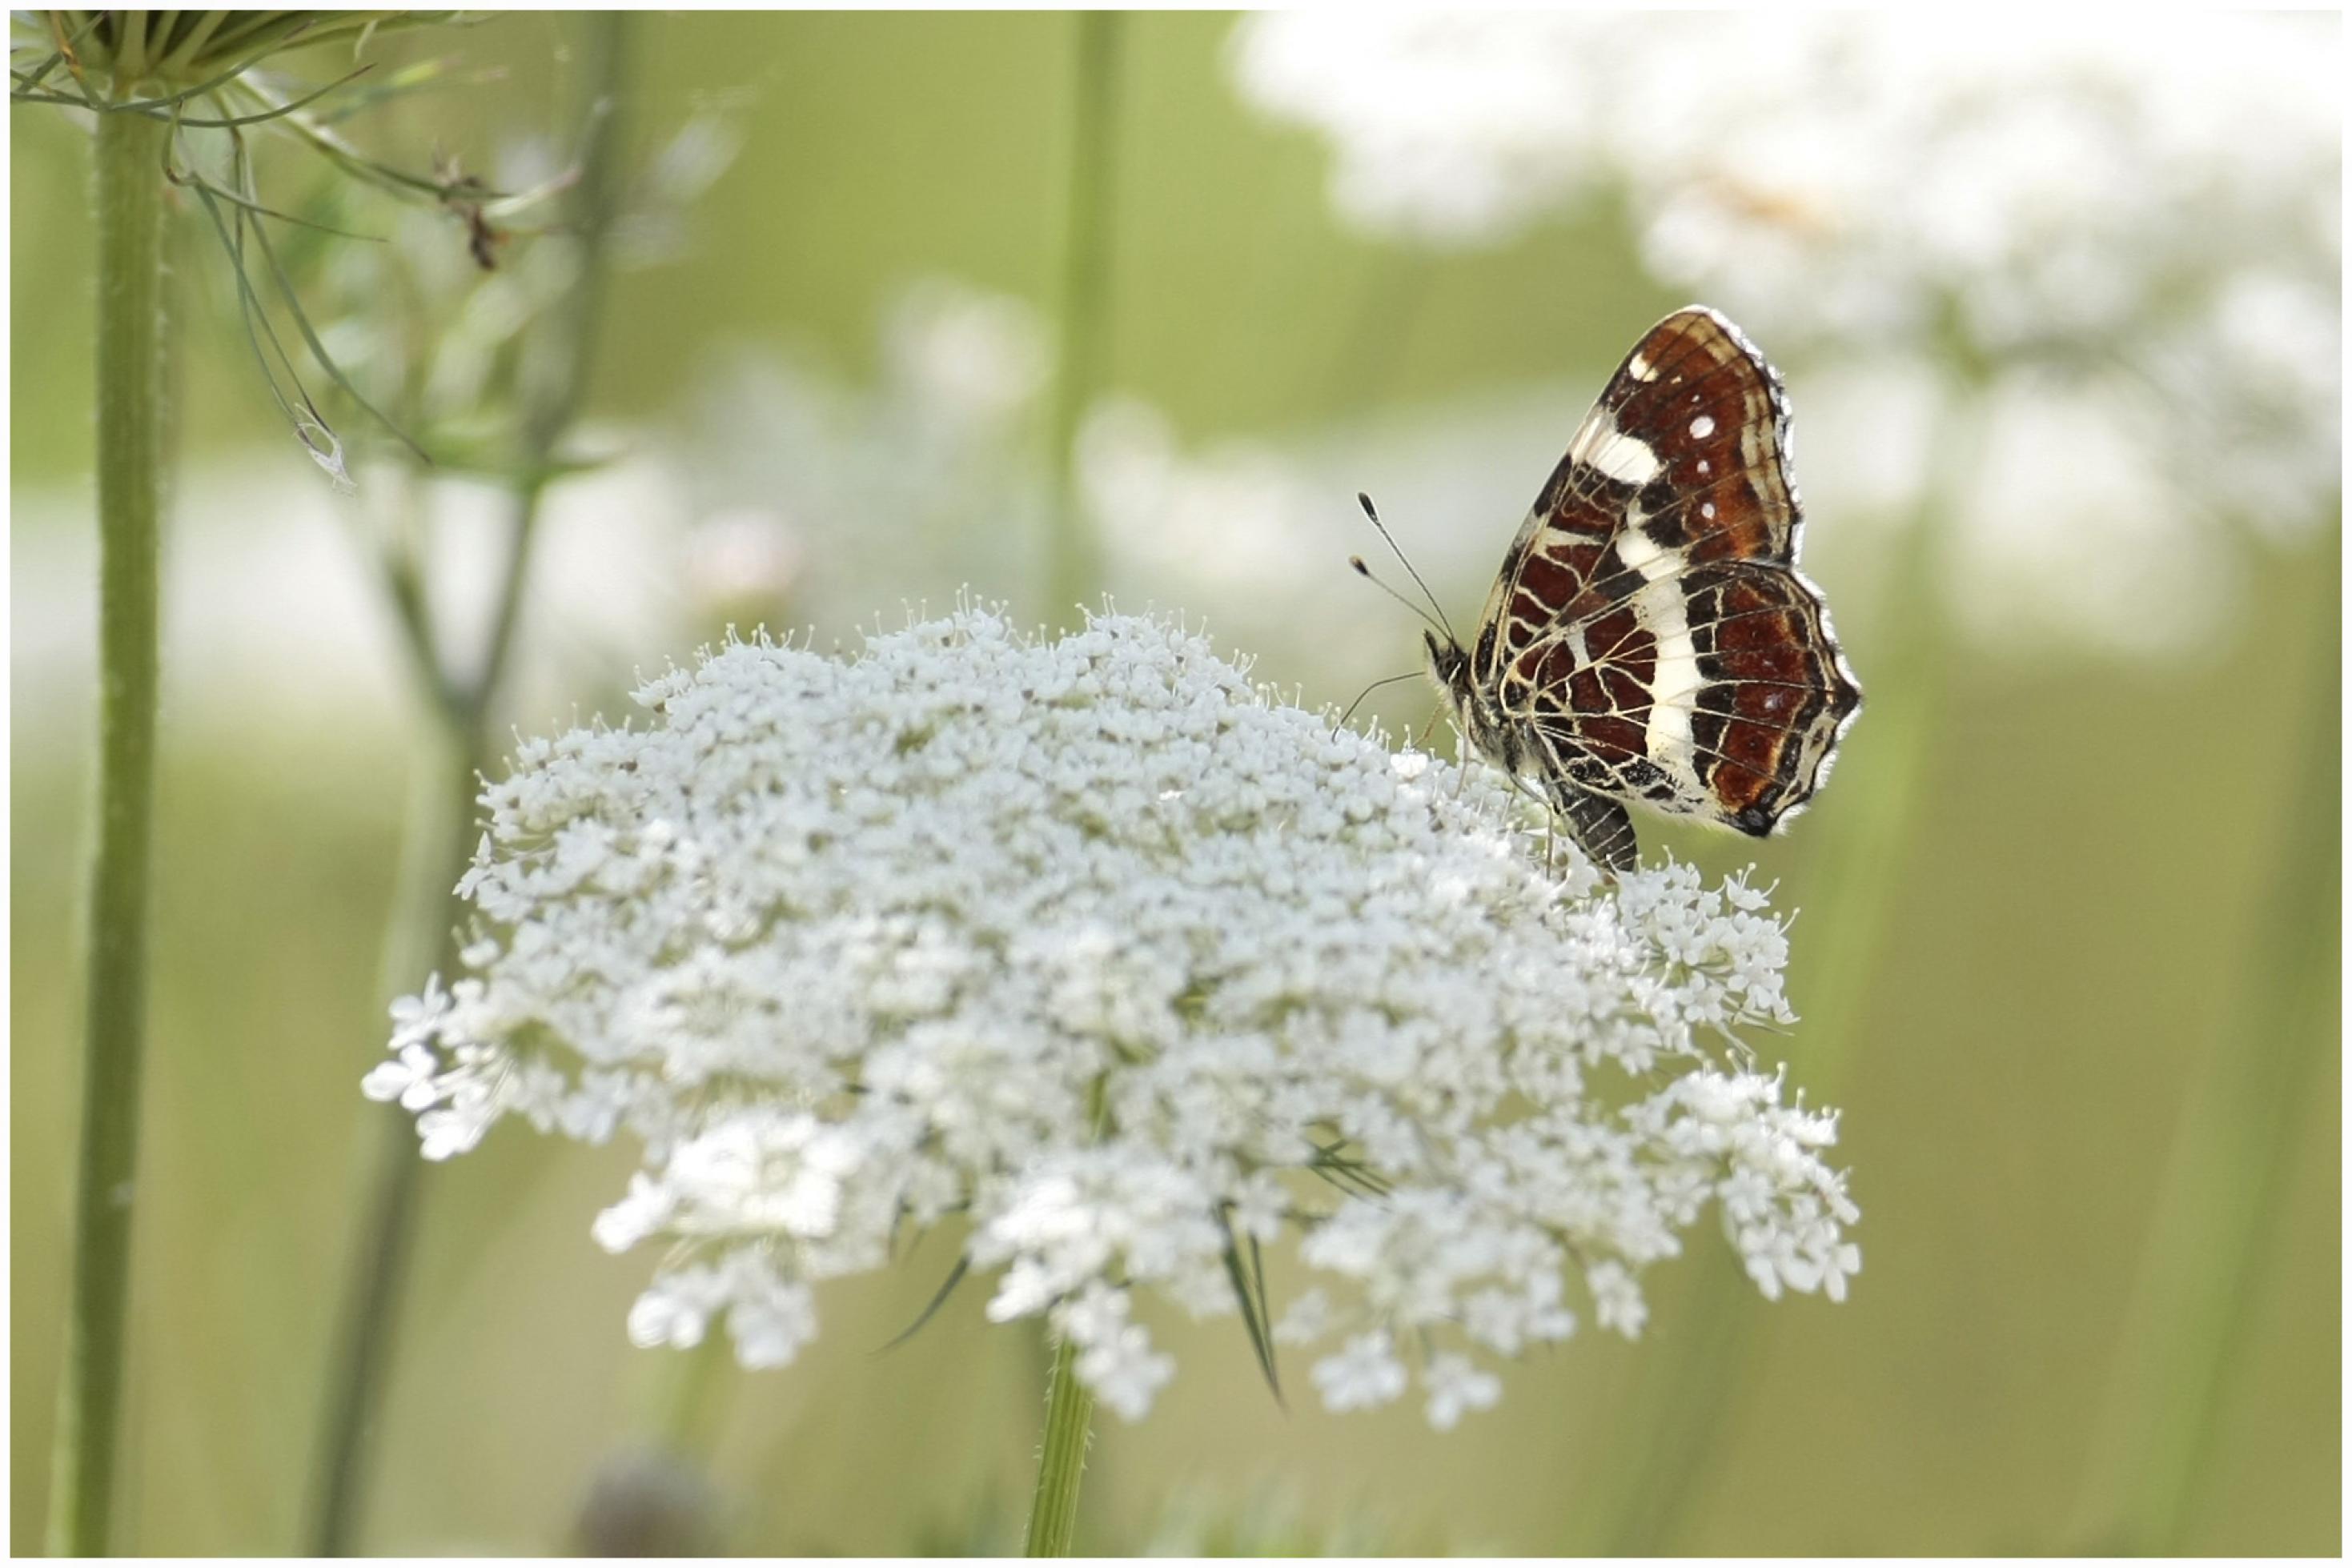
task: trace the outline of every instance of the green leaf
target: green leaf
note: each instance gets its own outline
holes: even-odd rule
[[[1245,1264],[1230,1223],[1231,1203],[1220,1203],[1214,1210],[1214,1218],[1224,1239],[1223,1260],[1252,1346],[1263,1374],[1277,1405],[1286,1408],[1279,1380],[1266,1301],[1263,1259],[1255,1238],[1250,1241],[1249,1260]]]
[[[969,1259],[960,1257],[949,1275],[919,1316],[909,1326],[871,1354],[877,1356],[886,1354],[906,1342],[928,1323],[943,1305],[969,1270]]]
[[[347,395],[423,462],[430,465],[433,460],[417,443],[364,397],[343,373],[314,330],[263,226],[253,225],[254,237],[270,267],[285,306],[315,361]]]
[[[250,115],[218,118],[181,117],[177,122],[184,127],[213,129],[234,129],[269,121],[292,114],[375,68],[371,64],[363,64],[346,75],[298,98]],[[121,111],[145,111],[144,105],[124,105]]]

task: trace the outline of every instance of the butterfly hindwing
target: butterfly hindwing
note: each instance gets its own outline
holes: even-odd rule
[[[1569,791],[1633,802],[1762,834],[1804,803],[1825,775],[1836,741],[1859,707],[1860,694],[1835,643],[1820,594],[1795,569],[1802,509],[1788,471],[1789,411],[1778,375],[1734,326],[1713,311],[1696,307],[1671,315],[1644,336],[1608,383],[1514,539],[1483,618],[1467,672],[1496,724],[1513,731],[1507,753],[1534,761],[1574,834],[1602,864],[1631,855],[1631,833]]]

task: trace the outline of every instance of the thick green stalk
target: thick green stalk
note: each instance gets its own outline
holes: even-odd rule
[[[1024,1552],[1032,1558],[1069,1556],[1076,1529],[1077,1500],[1087,1452],[1094,1397],[1076,1372],[1076,1346],[1065,1337],[1056,1353],[1048,1381],[1046,1422],[1040,1451],[1039,1468]]]
[[[2336,605],[2337,570],[2314,571],[2315,622],[2293,803],[2275,832],[2271,873],[2237,967],[2233,1000],[2186,1100],[2158,1203],[2075,1522],[2081,1550],[2164,1555],[2182,1553],[2210,1480],[2211,1448],[2222,1391],[2242,1351],[2294,1145],[2294,1119],[2314,1085],[2314,1070],[2338,1034],[2329,994],[2339,955],[2340,625]]]
[[[1057,369],[1051,434],[1052,492],[1046,570],[1046,603],[1049,618],[1061,625],[1098,591],[1101,579],[1100,551],[1076,493],[1074,466],[1078,429],[1087,407],[1102,391],[1109,362],[1108,327],[1119,62],[1123,15],[1091,10],[1076,14],[1075,101]]]
[[[96,839],[88,909],[86,1031],[71,1293],[60,1387],[48,1528],[51,1551],[92,1556],[108,1552],[121,1415],[144,1021],[158,663],[159,522],[166,392],[163,348],[163,158],[167,127],[142,115],[100,114],[94,155],[98,231],[97,464],[100,555],[98,784]]]
[[[585,19],[590,56],[584,73],[587,137],[569,214],[582,268],[562,310],[526,348],[517,465],[508,541],[483,662],[466,677],[450,677],[427,619],[410,606],[398,614],[434,729],[422,803],[412,815],[405,860],[415,876],[386,934],[388,984],[394,994],[415,989],[428,968],[454,975],[465,906],[449,891],[462,875],[475,843],[474,808],[479,780],[499,761],[490,721],[505,682],[546,488],[583,395],[599,326],[608,267],[605,242],[622,194],[620,168],[630,21],[626,13],[604,12]],[[389,1366],[416,1224],[421,1168],[411,1123],[387,1115],[373,1161],[341,1327],[327,1378],[326,1408],[313,1479],[306,1546],[316,1556],[351,1552],[364,1511],[372,1433]],[[397,608],[422,587],[388,570],[385,585]]]

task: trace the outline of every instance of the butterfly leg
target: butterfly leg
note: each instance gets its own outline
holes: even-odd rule
[[[1638,864],[1638,844],[1629,812],[1623,803],[1560,780],[1549,781],[1553,810],[1567,823],[1570,836],[1595,863],[1613,874],[1635,869]]]

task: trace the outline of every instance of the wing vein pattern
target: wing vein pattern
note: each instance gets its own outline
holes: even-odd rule
[[[1835,639],[1822,596],[1796,566],[1804,515],[1790,469],[1790,413],[1780,376],[1742,333],[1715,310],[1695,306],[1669,316],[1645,334],[1609,382],[1514,538],[1470,648],[1440,671],[1474,743],[1509,770],[1534,774],[1571,832],[1598,862],[1617,870],[1634,864],[1635,844],[1626,802],[1765,835],[1803,806],[1825,779],[1837,745],[1860,707],[1861,692]]]

